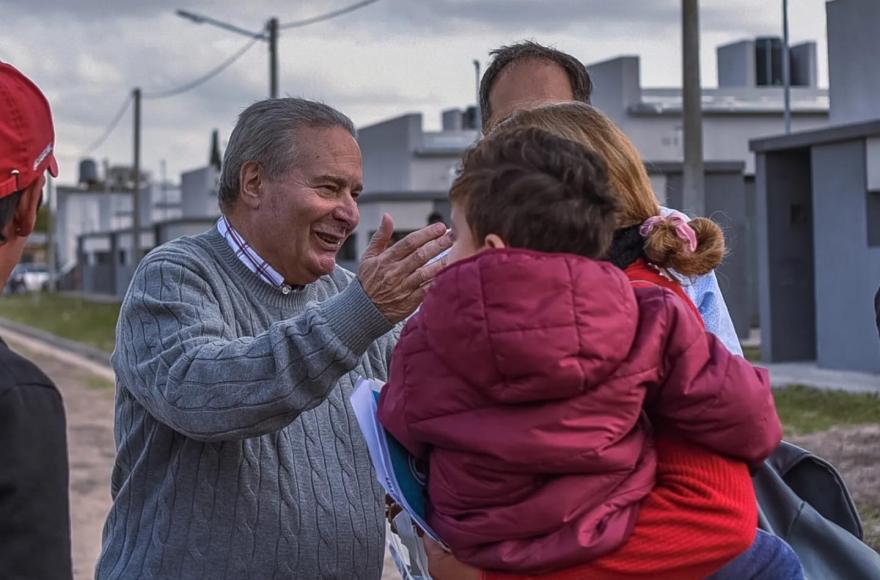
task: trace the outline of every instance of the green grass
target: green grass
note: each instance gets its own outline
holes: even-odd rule
[[[22,324],[46,331],[61,337],[87,344],[109,353],[113,350],[115,339],[115,327],[121,305],[113,303],[97,303],[77,298],[67,297],[56,294],[33,293],[25,295],[4,296],[0,297],[0,317]]]
[[[835,426],[855,425],[873,423],[880,423],[880,398],[875,394],[856,394],[839,391],[824,391],[796,385],[781,389],[774,390],[774,394],[778,413],[785,428],[785,436],[806,434],[826,430]]]
[[[115,388],[115,383],[107,379],[97,376],[93,375],[89,375],[87,379],[87,386],[92,389],[99,390],[106,390]]]
[[[864,535],[864,542],[876,550],[880,552],[880,506],[862,502],[856,501],[858,511],[863,523]]]
[[[761,354],[760,347],[752,346],[743,346],[743,356],[749,361],[753,363],[761,363]]]

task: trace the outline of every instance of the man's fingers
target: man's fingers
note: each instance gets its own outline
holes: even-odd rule
[[[397,242],[387,250],[387,256],[393,263],[404,259],[412,254],[420,248],[433,240],[445,235],[446,231],[446,227],[442,224],[437,223],[426,227],[411,233]]]
[[[446,266],[444,258],[443,259],[427,264],[416,270],[408,277],[405,283],[405,287],[410,288],[424,288],[431,283],[436,275]]]
[[[444,235],[431,241],[412,252],[401,264],[401,270],[404,272],[413,272],[430,262],[445,251],[452,245],[452,241],[449,235]],[[441,259],[440,261],[446,261]]]
[[[387,249],[390,243],[393,235],[393,221],[390,215],[386,213],[382,217],[379,227],[372,237],[367,248],[364,252],[361,259],[371,258],[377,256]]]

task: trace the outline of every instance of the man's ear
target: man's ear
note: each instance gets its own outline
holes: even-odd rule
[[[41,176],[39,179],[22,191],[22,195],[17,205],[13,220],[14,232],[17,237],[28,237],[33,231],[36,223],[37,213],[41,203],[45,181],[45,177]]]
[[[495,234],[489,234],[485,237],[484,244],[484,248],[499,249],[503,249],[507,247],[507,245],[501,237]]]
[[[262,201],[264,176],[263,169],[258,162],[250,161],[242,164],[239,175],[240,189],[238,201],[247,207],[254,210],[259,209]]]

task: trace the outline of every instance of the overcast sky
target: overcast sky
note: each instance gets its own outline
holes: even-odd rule
[[[642,86],[680,86],[680,0],[381,0],[335,20],[282,32],[279,48],[281,94],[319,99],[344,111],[359,127],[407,112],[423,112],[426,129],[438,129],[440,110],[474,103],[474,57],[485,64],[489,49],[527,37],[572,53],[587,64],[625,54],[641,56]],[[246,3],[226,0],[0,0],[0,17],[5,31],[0,39],[0,58],[24,71],[45,91],[54,109],[62,184],[76,181],[76,160],[101,134],[134,86],[141,86],[145,92],[167,90],[196,79],[234,54],[248,41],[245,37],[206,25],[196,25],[173,14],[177,7],[201,13],[257,31],[271,15],[286,23],[352,4],[354,0],[250,0]],[[265,43],[259,42],[222,74],[181,97],[143,102],[143,166],[158,177],[160,160],[166,160],[168,177],[177,182],[181,171],[205,165],[208,159],[210,130],[217,128],[225,141],[241,109],[268,94],[268,57]],[[703,0],[701,4],[701,67],[704,86],[716,86],[715,46],[760,35],[781,35],[781,0]],[[793,0],[790,4],[790,41],[817,40],[820,85],[827,86],[824,0]],[[114,164],[131,162],[131,113],[130,109],[108,140],[91,155],[99,160],[107,158]]]

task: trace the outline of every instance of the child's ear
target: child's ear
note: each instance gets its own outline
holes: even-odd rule
[[[507,247],[507,245],[502,238],[495,234],[489,234],[485,237],[484,244],[484,248],[495,249],[503,249]]]

